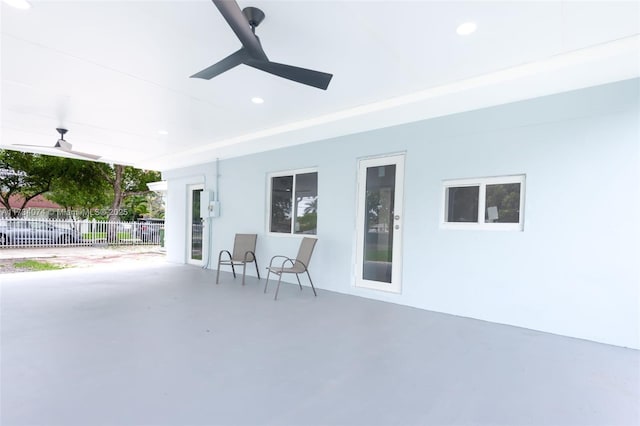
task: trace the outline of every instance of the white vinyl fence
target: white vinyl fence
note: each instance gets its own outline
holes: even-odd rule
[[[164,228],[163,223],[133,222],[110,222],[90,220],[75,221],[71,220],[43,219],[0,219],[0,250],[5,247],[41,247],[64,246],[123,245],[159,245],[163,244]]]

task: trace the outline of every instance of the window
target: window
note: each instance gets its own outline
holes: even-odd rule
[[[444,181],[444,200],[443,227],[453,229],[519,230],[523,230],[523,215],[525,175],[470,179],[448,180]]]
[[[317,171],[307,169],[269,175],[269,219],[268,228],[270,233],[289,234],[317,234],[317,217],[318,195],[317,187],[318,177]]]

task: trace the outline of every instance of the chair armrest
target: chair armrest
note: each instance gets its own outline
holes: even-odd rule
[[[228,257],[229,255],[229,260],[233,260],[232,259],[231,253],[227,250],[221,250],[219,253],[218,260],[220,263],[223,253],[227,253]]]
[[[256,259],[255,253],[252,251],[246,251],[244,257],[244,263],[251,262]],[[252,254],[251,255],[253,259],[254,260],[249,261],[248,258],[248,254]]]
[[[282,258],[289,259],[287,256],[277,255],[275,256],[273,256],[270,261],[268,269],[269,268],[272,266],[274,260],[278,258]]]
[[[286,262],[290,262],[291,263],[291,267],[295,267],[295,261],[293,259],[286,257],[284,261],[282,262],[281,269],[284,269]],[[283,257],[285,257],[284,255]]]

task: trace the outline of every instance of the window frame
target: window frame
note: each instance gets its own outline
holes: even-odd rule
[[[292,214],[295,203],[294,199],[296,191],[297,175],[312,173],[316,173],[318,181],[319,183],[319,173],[317,167],[310,167],[306,168],[294,169],[267,173],[266,204],[266,232],[268,236],[287,237],[304,237],[317,238],[318,230],[318,225],[316,224],[316,234],[309,234],[295,233],[295,217],[292,216],[290,232],[286,233],[282,232],[271,232],[271,217],[272,195],[272,182],[273,178],[291,176],[293,177],[293,184],[291,193],[292,203]],[[318,188],[315,189],[319,192]]]
[[[524,231],[525,190],[526,178],[525,174],[510,175],[490,177],[455,179],[447,179],[442,181],[442,202],[440,226],[442,229],[459,230],[479,230],[502,231]],[[495,185],[498,184],[520,184],[520,198],[519,221],[516,223],[489,223],[485,222],[486,197],[486,191],[487,185]],[[447,198],[448,189],[454,187],[470,187],[474,186],[479,186],[478,205],[478,222],[449,222],[446,220],[448,203]]]

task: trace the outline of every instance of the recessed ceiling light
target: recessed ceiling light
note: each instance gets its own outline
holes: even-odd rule
[[[3,0],[6,4],[12,7],[25,10],[30,8],[31,6],[29,2],[25,0]]]
[[[264,103],[264,99],[259,97],[254,97],[250,100],[255,104],[260,104]]]
[[[456,30],[457,34],[462,36],[471,34],[476,31],[478,25],[474,22],[466,22],[458,26]]]
[[[164,130],[159,130],[158,133],[160,135],[168,135],[169,133],[168,131]]]

